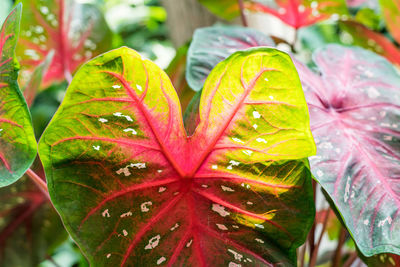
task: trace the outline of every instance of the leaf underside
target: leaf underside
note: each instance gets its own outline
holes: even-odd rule
[[[18,64],[15,58],[14,53],[19,31],[19,22],[21,14],[21,7],[19,4],[10,14],[5,21],[2,27],[0,35],[0,187],[8,185],[14,182],[22,176],[32,163],[36,154],[36,141],[34,135],[29,112],[26,104],[17,84]]]
[[[45,167],[51,197],[67,228],[93,266],[99,266],[238,266],[263,266],[275,264],[291,265],[295,259],[295,249],[302,244],[313,221],[314,211],[310,174],[306,157],[314,153],[315,149],[309,126],[307,108],[296,71],[289,57],[282,52],[267,48],[235,53],[212,71],[204,86],[200,102],[199,123],[193,135],[188,137],[183,126],[179,100],[166,74],[154,64],[141,58],[134,50],[121,48],[100,56],[86,64],[77,72],[58,111],[40,141],[40,155]]]
[[[53,49],[55,52],[50,65],[43,77],[42,84],[42,88],[46,88],[54,82],[61,82],[66,79],[68,80],[81,64],[107,50],[111,47],[111,33],[100,11],[93,5],[76,3],[75,0],[19,0],[18,2],[23,4],[24,8],[22,13],[21,28],[21,36],[18,43],[17,52],[18,59],[22,66],[19,81],[23,87],[27,84],[36,68],[43,62]]]
[[[400,178],[399,174],[400,166],[399,126],[400,106],[400,76],[389,62],[380,56],[360,48],[347,48],[337,45],[330,45],[315,53],[313,58],[321,75],[312,72],[302,65],[297,66],[302,82],[310,112],[311,128],[316,141],[318,154],[310,159],[313,174],[334,201],[347,227],[362,253],[367,256],[386,252],[400,254]]]

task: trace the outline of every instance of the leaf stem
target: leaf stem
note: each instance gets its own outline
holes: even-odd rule
[[[244,27],[248,27],[247,19],[246,18],[244,12],[244,7],[243,0],[238,0],[238,2],[240,13],[242,23]]]
[[[50,200],[50,196],[49,195],[47,186],[46,182],[31,169],[28,169],[26,172],[26,173],[31,180],[33,181],[46,197]]]
[[[323,223],[323,227],[321,231],[320,235],[314,249],[313,253],[311,255],[309,266],[312,267],[314,267],[316,263],[318,252],[321,242],[323,237],[329,220],[330,211],[329,207],[328,210],[326,212]]]
[[[315,231],[316,229],[315,220],[310,231],[308,238],[309,247],[310,251],[309,250],[310,256],[310,260],[314,252],[315,246]],[[316,191],[317,186],[316,182],[313,178],[312,181],[313,190],[314,194],[313,195],[314,199],[314,203],[316,203],[316,197],[317,189]]]
[[[353,251],[350,255],[349,257],[343,265],[342,267],[350,267],[357,258],[358,257],[357,252]]]
[[[346,230],[342,225],[340,230],[338,244],[333,257],[332,263],[332,267],[339,267],[341,262],[341,258],[342,248],[346,240]]]

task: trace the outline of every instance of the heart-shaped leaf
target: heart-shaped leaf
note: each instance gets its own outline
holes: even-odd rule
[[[23,177],[16,183],[7,187],[0,189],[0,266],[36,266],[48,257],[56,246],[67,238],[67,234],[58,215],[47,198],[27,177]]]
[[[349,35],[352,41],[352,44],[368,49],[385,57],[390,61],[395,64],[400,65],[400,50],[388,39],[383,35],[379,33],[373,31],[361,24],[353,21],[340,21],[339,25],[341,29]]]
[[[310,159],[313,173],[322,186],[333,200],[342,216],[345,223],[361,251],[366,256],[387,252],[400,254],[400,178],[399,174],[400,166],[399,126],[400,106],[400,76],[389,62],[376,54],[360,48],[348,48],[337,45],[330,45],[315,53],[313,59],[322,75],[314,73],[301,64],[297,66],[303,85],[310,110],[311,128],[317,144],[318,154]]]
[[[187,59],[188,61],[186,67],[186,78],[190,87],[197,92],[202,88],[205,81],[212,69],[221,61],[227,58],[228,56],[237,51],[259,46],[275,46],[273,40],[264,34],[256,30],[248,28],[232,26],[217,26],[197,29],[194,34],[193,39],[189,48]]]
[[[386,23],[386,25],[391,34],[395,40],[399,43],[400,43],[400,0],[379,0],[381,10]]]
[[[0,34],[0,187],[8,185],[14,182],[22,176],[32,163],[36,155],[36,141],[34,135],[29,112],[26,104],[17,84],[18,68],[18,64],[15,58],[15,47],[17,42],[19,29],[19,24],[21,13],[21,5],[17,5],[7,18],[2,26]]]
[[[308,112],[297,73],[289,56],[277,50],[266,48],[237,52],[216,67],[210,74],[203,89],[200,104],[200,123],[192,136],[188,137],[184,129],[179,101],[169,79],[161,69],[148,60],[142,60],[136,52],[127,48],[121,48],[100,56],[81,67],[73,79],[62,104],[40,141],[40,154],[45,166],[51,197],[67,228],[93,266],[141,266],[158,265],[181,266],[235,266],[239,265],[264,266],[280,262],[289,266],[295,259],[295,248],[302,244],[313,221],[314,211],[310,175],[306,157],[314,154],[315,148],[309,127]]]
[[[83,63],[89,59],[109,49],[111,45],[111,33],[101,13],[95,6],[88,4],[79,4],[72,0],[19,0],[24,6],[21,24],[21,37],[18,44],[17,51],[18,58],[22,66],[19,80],[20,84],[25,85],[31,77],[33,72],[37,66],[43,62],[50,51],[54,49],[55,53],[50,66],[44,76],[42,83],[43,89],[52,83],[71,79],[71,74]]]

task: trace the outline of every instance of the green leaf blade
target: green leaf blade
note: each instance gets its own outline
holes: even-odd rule
[[[19,66],[14,53],[18,37],[20,16],[22,6],[18,5],[10,14],[4,23],[1,30],[0,37],[0,102],[1,100],[0,112],[0,187],[6,186],[16,181],[22,176],[32,163],[36,155],[36,141],[34,135],[29,112],[26,104],[17,84],[17,79]]]

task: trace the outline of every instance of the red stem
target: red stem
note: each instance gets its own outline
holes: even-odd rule
[[[336,250],[334,254],[333,260],[332,267],[339,267],[341,262],[341,258],[342,248],[345,242],[346,238],[346,231],[344,227],[341,227],[338,244]]]
[[[308,240],[310,248],[310,252],[309,250],[310,256],[310,260],[314,252],[315,246],[315,231],[316,229],[315,224],[315,220],[312,226],[311,230],[309,234]],[[316,192],[317,194],[316,187],[316,181],[314,180],[312,180],[312,183],[314,195],[313,194],[314,200],[314,204],[316,201]]]
[[[239,7],[241,19],[242,21],[242,23],[244,27],[248,27],[248,25],[244,12],[244,7],[243,0],[238,0]]]
[[[26,173],[29,177],[37,186],[48,199],[50,200],[50,197],[48,191],[47,185],[45,181],[32,170],[30,169],[29,168],[26,172]]]
[[[321,233],[315,246],[314,249],[313,253],[311,255],[309,267],[314,267],[316,263],[318,252],[320,245],[326,229],[329,219],[330,209],[328,209],[325,215],[323,223],[323,227]]]

